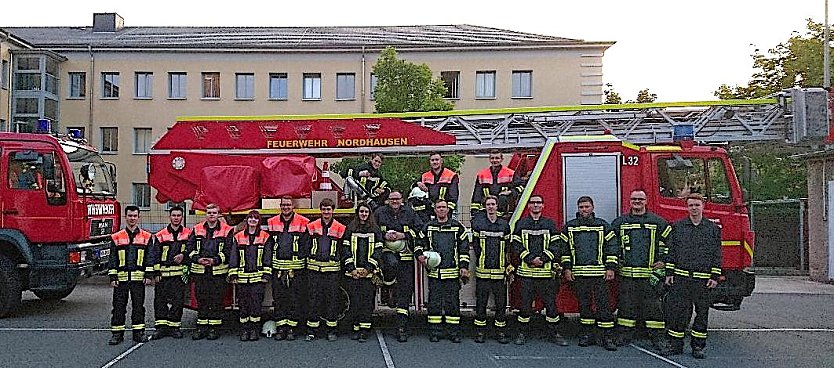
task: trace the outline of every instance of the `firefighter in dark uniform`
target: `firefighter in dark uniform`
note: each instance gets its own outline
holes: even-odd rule
[[[337,321],[339,313],[339,283],[341,275],[342,247],[342,241],[346,227],[332,217],[335,204],[330,198],[324,198],[320,204],[321,218],[309,223],[307,227],[311,240],[311,252],[306,264],[309,281],[309,314],[307,320],[308,334],[306,340],[311,341],[316,339],[316,333],[322,322],[326,324],[328,341],[337,341]]]
[[[261,217],[259,211],[253,210],[247,214],[245,229],[234,235],[229,259],[229,271],[228,278],[231,283],[236,284],[236,295],[239,307],[239,320],[241,324],[240,341],[255,341],[259,339],[259,325],[261,321],[262,305],[264,297],[264,285],[268,282],[271,275],[273,240],[268,233],[260,228]]]
[[[441,199],[445,201],[453,219],[459,197],[459,176],[453,171],[444,167],[442,156],[438,153],[434,153],[429,157],[430,166],[430,170],[422,174],[421,179],[416,184],[420,189],[428,194],[429,200],[434,204]]]
[[[109,267],[108,273],[113,289],[111,327],[112,337],[108,342],[109,346],[120,344],[124,339],[127,300],[131,299],[131,307],[132,337],[134,342],[144,342],[145,310],[144,306],[145,286],[153,283],[153,269],[154,261],[152,256],[153,238],[151,233],[142,229],[138,226],[139,220],[139,210],[137,206],[130,205],[125,208],[126,227],[111,236]]]
[[[459,222],[449,217],[449,208],[446,200],[441,199],[436,201],[434,206],[436,218],[425,225],[419,235],[419,239],[414,253],[420,263],[426,266],[426,257],[422,252],[431,250],[440,254],[441,260],[438,266],[428,271],[428,287],[429,291],[428,312],[428,321],[431,331],[430,342],[438,342],[442,334],[442,324],[444,320],[444,314],[450,341],[457,344],[462,341],[460,326],[460,296],[461,282],[467,282],[469,278],[469,236],[465,227]]]
[[[394,294],[398,324],[397,338],[399,342],[406,342],[408,337],[407,325],[409,309],[414,291],[414,283],[415,273],[413,251],[416,237],[423,224],[421,219],[411,208],[403,205],[403,194],[398,191],[392,191],[388,198],[388,205],[378,208],[375,212],[375,218],[383,233],[385,241],[405,241],[405,247],[398,253],[393,255],[398,258],[396,270],[393,270],[396,281],[394,285]],[[384,248],[383,256],[392,252]]]
[[[474,323],[478,331],[475,339],[475,343],[484,343],[487,326],[487,307],[490,294],[493,295],[496,307],[494,325],[496,329],[496,338],[499,343],[504,344],[510,342],[506,332],[507,321],[506,317],[507,293],[505,274],[510,268],[509,255],[511,234],[509,223],[498,216],[498,198],[491,195],[484,200],[485,215],[475,218],[472,222],[472,243],[475,252],[476,302],[476,314]]]
[[[295,213],[292,198],[285,197],[280,200],[281,214],[268,219],[268,229],[274,241],[274,249],[272,257],[272,285],[273,307],[274,311],[273,318],[280,331],[274,336],[274,340],[295,340],[295,329],[301,320],[306,318],[306,307],[307,297],[305,273],[306,260],[309,255],[310,245],[308,229],[309,220],[303,216]]]
[[[383,162],[383,156],[378,153],[372,155],[371,160],[356,167],[348,169],[347,175],[355,179],[360,186],[364,189],[368,196],[365,200],[372,204],[372,207],[376,208],[383,205],[389,191],[388,183],[383,179],[380,173],[380,168]]]
[[[542,195],[534,194],[528,200],[528,215],[517,222],[512,235],[512,242],[514,250],[520,261],[519,266],[515,271],[521,282],[521,305],[517,320],[519,324],[519,331],[514,344],[522,345],[526,343],[526,337],[524,333],[531,319],[533,300],[537,294],[542,298],[546,311],[546,321],[549,327],[551,339],[556,343],[562,346],[566,346],[567,342],[558,330],[561,318],[556,307],[556,298],[559,288],[559,281],[554,265],[558,260],[559,233],[553,220],[542,215],[544,204]]]
[[[577,202],[578,208],[577,217],[567,222],[561,233],[562,246],[561,259],[565,279],[571,282],[579,302],[580,312],[580,323],[583,330],[578,346],[586,347],[595,343],[593,336],[598,336],[606,350],[613,351],[617,350],[613,335],[614,317],[608,301],[609,292],[606,282],[614,279],[615,271],[618,266],[619,247],[617,243],[615,234],[608,223],[604,220],[596,217],[593,211],[593,199],[587,196],[581,196]],[[592,308],[592,304],[596,304],[596,312]]]
[[[696,315],[691,328],[691,339],[692,357],[703,360],[707,336],[708,314],[712,301],[710,297],[711,289],[715,288],[722,273],[720,266],[722,261],[721,244],[721,229],[709,219],[703,217],[704,198],[701,194],[695,193],[687,196],[688,217],[678,221],[673,226],[672,234],[669,244],[669,254],[666,264],[666,283],[670,288],[666,301],[669,315],[666,316],[668,333],[671,337],[671,354],[682,354],[684,333],[691,318],[693,304]]]
[[[432,219],[434,211],[432,202],[428,197],[428,193],[425,192],[418,187],[416,183],[414,186],[408,196],[407,202],[409,206],[418,216],[423,224],[427,223]]]
[[[484,214],[484,209],[482,206],[486,197],[492,195],[498,199],[498,209],[497,216],[502,217],[509,216],[509,206],[513,197],[519,195],[523,190],[523,185],[520,179],[516,177],[513,170],[503,166],[503,155],[499,152],[494,152],[489,154],[489,158],[490,166],[481,170],[477,174],[471,202],[471,218],[473,219]]]
[[[183,337],[181,330],[181,321],[185,299],[186,285],[183,279],[183,268],[187,267],[186,245],[192,231],[190,228],[184,226],[184,209],[179,206],[174,206],[169,211],[169,224],[164,228],[155,234],[155,258],[158,262],[154,265],[157,276],[154,292],[155,331],[152,337],[155,341],[169,335],[178,339]]]
[[[666,348],[664,333],[665,326],[660,296],[650,281],[653,270],[665,268],[664,261],[668,253],[666,243],[672,229],[665,220],[647,210],[647,197],[645,191],[638,189],[630,192],[630,212],[614,220],[611,225],[617,237],[621,251],[619,262],[620,266],[619,273],[618,315],[617,323],[621,331],[616,345],[624,346],[632,342],[637,321],[642,320],[650,333],[652,341],[657,349],[663,352]]]
[[[371,316],[373,311],[376,287],[373,280],[378,269],[383,236],[373,217],[370,205],[362,201],[357,207],[356,216],[346,229],[343,239],[343,262],[350,289],[350,308],[352,312],[353,332],[351,339],[361,342],[367,341],[369,332],[372,326]]]
[[[223,297],[227,289],[226,277],[228,272],[229,243],[233,234],[234,229],[219,219],[220,208],[215,204],[208,204],[206,208],[206,220],[195,225],[188,241],[187,250],[190,261],[190,267],[189,272],[195,283],[195,292],[198,306],[197,327],[191,338],[195,340],[206,338],[210,340],[215,340],[220,337],[217,330],[222,324],[221,316]]]

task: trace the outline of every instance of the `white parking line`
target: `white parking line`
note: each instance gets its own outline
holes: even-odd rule
[[[828,328],[712,328],[707,331],[732,332],[834,332],[834,329]]]
[[[637,350],[654,357],[663,361],[669,364],[679,368],[687,368],[687,367],[672,360],[645,349],[638,346],[634,344],[629,344],[629,345]]]
[[[22,332],[90,332],[111,331],[111,328],[0,328],[0,331],[15,332],[15,331]],[[146,331],[155,331],[155,328],[147,328]],[[192,330],[195,328],[182,328],[182,330]],[[126,331],[130,331],[133,329],[126,329]]]
[[[395,368],[394,363],[385,341],[383,335],[381,331],[377,329],[376,334],[378,340],[382,351],[387,368]]]
[[[131,353],[139,348],[145,344],[146,343],[138,343],[106,364],[100,368],[108,368],[112,366]]]

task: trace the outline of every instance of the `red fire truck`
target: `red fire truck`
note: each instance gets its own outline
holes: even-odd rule
[[[648,194],[650,210],[671,221],[687,216],[684,194],[697,191],[708,197],[704,215],[722,226],[723,274],[718,288],[715,308],[738,310],[743,298],[751,295],[756,280],[751,270],[755,237],[750,227],[745,197],[726,151],[719,146],[730,141],[784,140],[793,133],[792,106],[786,99],[553,107],[399,114],[250,117],[181,117],[154,145],[149,156],[149,184],[158,190],[158,201],[193,200],[195,209],[216,201],[225,213],[260,208],[269,215],[278,213],[273,199],[287,194],[299,199],[301,213],[315,213],[319,199],[330,196],[340,199],[338,212],[352,213],[339,185],[329,194],[318,190],[321,173],[314,160],[379,152],[396,155],[441,152],[476,154],[496,150],[514,153],[509,166],[528,179],[512,218],[512,224],[522,216],[527,200],[533,192],[545,196],[545,215],[562,224],[573,216],[576,199],[583,194],[593,196],[597,215],[610,221],[629,209],[629,191],[642,187]],[[561,311],[578,310],[572,291],[563,286],[558,298]],[[422,276],[418,272],[415,306],[421,309],[425,295]],[[467,298],[469,284],[462,293],[464,303]],[[471,193],[471,188],[461,188],[461,193]]]
[[[0,187],[0,318],[13,312],[20,304],[22,291],[31,289],[38,298],[46,300],[58,300],[70,295],[79,278],[107,266],[109,235],[119,228],[119,205],[116,199],[115,171],[112,164],[105,163],[97,151],[82,142],[46,134],[0,133],[0,174],[4,182]]]

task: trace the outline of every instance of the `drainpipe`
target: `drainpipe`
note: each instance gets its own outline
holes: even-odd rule
[[[94,76],[95,68],[95,58],[92,49],[91,44],[88,44],[88,51],[90,56],[89,67],[89,78],[88,82],[90,93],[88,97],[88,118],[87,131],[86,135],[87,143],[95,147],[92,143],[94,114],[93,109],[93,101],[95,97],[95,80]]]
[[[365,46],[362,46],[361,57],[361,78],[360,97],[361,101],[360,106],[360,112],[365,114],[366,106],[366,86],[365,79],[366,69]]]

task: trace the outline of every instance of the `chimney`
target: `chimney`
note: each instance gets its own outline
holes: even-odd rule
[[[124,22],[123,18],[116,13],[94,13],[93,32],[115,32],[121,30],[124,26]]]

